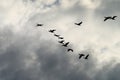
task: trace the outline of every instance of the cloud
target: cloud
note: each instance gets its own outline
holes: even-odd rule
[[[101,3],[101,0],[81,0],[81,4],[79,4],[89,9],[95,9],[99,7]]]
[[[85,80],[91,80],[91,78],[82,70],[84,69],[80,69],[80,63],[74,66],[72,62],[71,56],[69,56],[65,49],[60,47],[60,46],[54,44],[56,43],[51,41],[50,44],[48,40],[47,41],[37,40],[40,39],[36,36],[37,39],[36,40],[33,36],[31,37],[27,37],[28,35],[23,36],[13,34],[15,33],[11,33],[11,30],[10,30],[6,32],[13,35],[5,35],[10,37],[10,40],[8,41],[13,41],[13,43],[8,45],[5,49],[5,51],[1,52],[0,55],[0,66],[1,64],[0,73],[1,79],[8,80],[18,80],[23,79],[21,80],[29,79],[31,80],[38,79],[42,80],[40,79],[48,80],[48,78],[51,80],[55,79],[59,80],[62,79],[64,80],[69,79],[73,80],[75,79],[79,80],[79,78]],[[52,45],[50,49],[49,46],[49,45]],[[8,42],[6,41],[4,40],[4,42]],[[87,65],[89,66],[88,63]],[[81,65],[83,66],[85,65]],[[81,67],[83,68],[85,67]],[[32,44],[29,44],[30,43]],[[41,46],[42,45],[44,46]]]
[[[119,13],[119,9],[120,5],[118,4],[120,4],[120,0],[102,0],[102,3],[98,9],[96,10],[97,14],[104,15],[104,16],[109,15],[118,15]]]
[[[118,75],[120,72],[119,67],[120,65],[118,64],[117,63],[114,67],[110,67],[111,64],[109,64],[105,66],[104,65],[103,69],[98,72],[95,77],[95,80],[97,79],[98,80],[102,80],[100,79],[105,80],[111,80],[116,79],[114,80],[119,80],[120,77]]]
[[[119,61],[120,59],[119,54],[119,44],[120,40],[119,35],[120,31],[119,30],[119,18],[115,21],[106,22],[106,23],[102,22],[104,15],[108,13],[111,14],[118,14],[119,12],[117,9],[119,1],[112,1],[94,0],[96,1],[88,0],[65,0],[67,1],[61,0],[21,0],[13,1],[9,2],[4,0],[0,5],[0,9],[2,12],[0,17],[3,19],[0,23],[1,23],[0,28],[0,79],[7,80],[27,80],[25,79],[34,80],[54,80],[52,79],[59,80],[68,80],[66,79],[75,80],[81,80],[79,79],[86,80],[111,80],[113,79],[118,80],[119,76],[114,73],[119,73]],[[67,53],[65,48],[58,44],[58,39],[48,32],[49,29],[57,29],[56,33],[64,36],[65,40],[71,42],[69,47],[74,49],[74,53]],[[87,60],[81,59],[80,61],[78,58],[78,53],[90,54],[89,59]],[[84,21],[83,22],[82,26],[79,27],[74,25],[74,22]],[[37,23],[42,23],[45,25],[42,27],[35,27]],[[115,7],[112,6],[115,5]]]

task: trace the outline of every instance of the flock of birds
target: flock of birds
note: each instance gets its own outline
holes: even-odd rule
[[[51,29],[53,30],[49,30],[48,32],[53,33],[55,37],[57,37],[59,39],[58,43],[62,44],[63,47],[69,47],[67,46],[71,43],[69,42],[65,42],[64,38],[62,37],[60,36],[62,35],[55,34],[56,30],[57,29]],[[111,20],[116,20],[114,19],[118,16],[106,16],[108,17],[104,17],[104,21]],[[86,54],[79,54],[79,58],[80,60],[83,56],[85,58],[83,59],[88,59],[89,55],[90,54],[84,55]],[[84,23],[82,21],[78,23],[74,23],[75,25],[80,26],[82,25],[80,24]],[[74,52],[74,50],[70,48],[68,48],[67,51],[70,52]],[[37,27],[42,26],[44,25],[42,24],[37,24]]]

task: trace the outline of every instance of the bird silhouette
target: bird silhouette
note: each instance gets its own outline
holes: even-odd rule
[[[61,36],[59,35],[55,34],[53,35],[59,38]]]
[[[39,26],[43,26],[43,24],[37,24],[37,28]]]
[[[114,17],[109,16],[107,17],[103,17],[105,18],[104,21],[107,21],[108,19],[115,20],[115,18],[118,16],[112,16]]]
[[[73,52],[73,49],[69,49],[66,51],[70,52],[69,51]]]
[[[61,46],[67,47],[69,43],[69,42],[66,43]]]
[[[88,59],[89,55],[90,54],[86,55],[87,56],[83,59]]]
[[[57,42],[64,44],[64,40],[60,41]]]
[[[62,37],[57,37],[60,39],[65,39]]]
[[[74,24],[80,26],[83,22],[82,21],[78,23],[76,23]]]
[[[57,30],[54,29],[53,30],[49,30],[49,32],[53,33]]]
[[[84,56],[86,55],[83,54],[79,54],[79,59],[80,59]]]

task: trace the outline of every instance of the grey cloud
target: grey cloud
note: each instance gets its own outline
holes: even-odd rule
[[[73,66],[71,62],[70,64],[71,59],[66,52],[66,51],[64,48],[63,50],[59,48],[57,49],[53,49],[54,51],[50,50],[48,46],[53,44],[54,43],[50,43],[47,41],[48,42],[44,42],[43,44],[38,45],[38,49],[34,50],[33,49],[34,55],[35,53],[37,57],[36,64],[31,65],[30,69],[25,67],[25,62],[24,62],[26,59],[30,54],[25,51],[30,49],[26,46],[21,45],[16,43],[14,45],[10,45],[6,50],[5,52],[0,55],[0,63],[1,67],[6,65],[6,67],[1,70],[0,73],[1,79],[8,80],[25,80],[27,79],[32,80],[36,79],[39,80],[43,79],[44,80],[54,80],[52,79],[61,80],[61,79],[64,80],[68,79],[73,80],[80,80],[78,79],[87,80],[91,80],[89,76],[83,70],[79,70],[80,66]],[[37,64],[40,63],[40,66],[37,67]],[[44,44],[45,43],[46,45],[43,45]],[[42,46],[40,45],[42,45],[44,46],[40,47]],[[54,47],[54,45],[53,46],[50,47]],[[22,43],[21,41],[20,43]]]
[[[119,80],[120,78],[119,73],[120,75],[120,64],[117,64],[116,66],[109,71],[108,75],[108,77],[109,75],[108,80]]]
[[[101,69],[103,70],[101,70],[96,74],[95,79],[96,80],[119,80],[120,78],[119,73],[120,75],[120,64],[118,63],[119,64],[115,64],[117,65],[111,68],[112,63],[111,63],[109,64],[108,64]]]
[[[97,12],[96,16],[98,14],[106,16],[106,15],[110,15],[114,14],[119,13],[120,1],[120,0],[102,0],[100,7],[97,9],[96,10],[96,14]]]
[[[32,17],[29,17],[28,21],[20,28],[21,32],[16,32],[14,28],[14,26],[6,27],[2,30],[0,30],[0,79],[3,80],[111,80],[116,79],[114,80],[119,80],[120,78],[118,74],[120,73],[119,69],[119,65],[117,65],[113,67],[110,67],[114,64],[112,62],[108,63],[106,63],[110,65],[104,66],[103,66],[101,70],[97,70],[96,66],[99,66],[96,64],[97,60],[93,54],[97,54],[98,53],[94,53],[91,49],[86,49],[77,53],[77,54],[67,53],[65,47],[64,49],[61,45],[57,44],[57,40],[51,39],[50,35],[45,31],[47,30],[43,28],[36,28],[35,26],[37,22],[40,22],[45,23],[45,28],[46,28],[46,24],[51,24],[60,19],[57,18],[63,18],[68,15],[71,16],[75,16],[77,17],[83,15],[85,16],[86,10],[83,6],[80,6],[77,4],[73,7],[66,9],[58,8],[59,10],[54,11],[50,11],[47,13],[41,14],[43,13],[37,14],[34,15],[34,12]],[[81,60],[78,59],[78,53],[90,54],[90,56],[88,60],[81,59]],[[60,7],[59,0],[55,0],[58,1],[51,4],[42,4],[46,7],[52,7],[52,5],[59,5]],[[30,1],[37,4],[37,0],[32,0]],[[108,13],[103,10],[98,9],[98,11]],[[43,39],[44,35],[47,40]],[[111,7],[112,4],[107,4]],[[117,1],[113,3],[117,4]],[[50,15],[52,14],[56,16],[54,16]],[[105,7],[105,4],[101,4],[104,5]],[[39,6],[39,5],[40,4],[36,5]],[[107,6],[106,9],[108,8]],[[49,28],[50,29],[51,25]]]
[[[16,33],[12,32],[12,29],[8,30],[6,28],[5,31],[7,30],[7,32],[5,32],[3,30],[4,35],[1,36],[8,37],[10,38],[8,39],[13,41],[11,45],[10,43],[5,49],[5,51],[1,52],[0,53],[0,79],[7,80],[27,80],[25,79],[33,80],[37,79],[38,80],[54,80],[52,79],[61,80],[61,79],[64,80],[68,79],[73,80],[80,80],[78,79],[87,80],[92,80],[86,73],[87,71],[83,69],[80,69],[80,67],[87,65],[85,64],[81,66],[80,63],[80,61],[75,67],[71,62],[72,58],[69,55],[69,53],[67,53],[66,49],[62,48],[62,46],[58,46],[58,44],[56,45],[54,41],[42,41],[40,40],[39,42],[35,39],[38,39],[33,37],[28,37],[28,34],[20,36],[19,35],[18,37],[19,33]],[[33,60],[33,64],[30,64],[29,67],[26,67],[27,63],[29,63],[29,60],[32,60],[32,58],[29,59],[29,57],[32,52],[33,53],[37,56],[36,60]],[[4,44],[0,45],[2,46],[8,41],[4,40]],[[33,43],[37,43],[37,45],[32,45]],[[75,58],[78,58],[76,55]],[[88,65],[86,66],[90,66],[92,65]],[[82,63],[84,62],[83,60]],[[39,36],[35,36],[37,37]],[[40,35],[39,37],[40,39]],[[57,49],[54,49],[55,48]],[[38,65],[39,64],[41,65]]]
[[[41,64],[41,69],[40,73],[42,73],[43,77],[44,75],[45,80],[49,79],[52,80],[54,79],[58,80],[62,80],[60,79],[64,80],[68,79],[72,80],[77,79],[75,80],[79,80],[79,78],[84,80],[88,80],[87,77],[87,75],[83,72],[76,69],[78,68],[73,67],[71,63],[70,62],[70,57],[69,59],[68,55],[64,55],[68,53],[66,53],[60,49],[61,50],[54,50],[54,51],[51,55],[48,51],[46,54],[44,49],[41,49],[45,52],[41,53],[41,51],[39,51],[37,52],[39,56],[39,58],[38,58]]]

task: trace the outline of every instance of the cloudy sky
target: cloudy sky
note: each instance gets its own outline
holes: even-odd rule
[[[0,0],[0,80],[120,80],[120,36],[119,38],[120,30],[120,0]],[[65,39],[65,40],[70,42],[69,47],[74,49],[73,53],[65,51],[67,50],[58,43],[58,39],[47,31],[51,29],[57,29],[56,34],[62,35]],[[114,14],[118,16],[115,21],[111,20],[105,22],[103,21],[105,16],[114,16]],[[78,58],[80,53],[86,54],[90,54],[88,60],[81,59],[80,61]],[[83,20],[83,24],[79,27],[73,24],[76,22],[79,22]],[[42,23],[45,25],[42,27],[35,27],[37,23]]]

